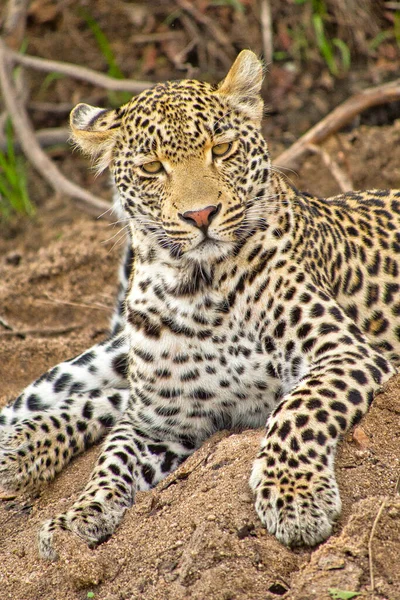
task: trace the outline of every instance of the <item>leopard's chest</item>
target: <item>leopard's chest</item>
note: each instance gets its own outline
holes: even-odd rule
[[[251,320],[245,318],[245,306],[239,301],[234,308],[227,311],[220,310],[223,303],[218,295],[210,294],[188,298],[165,298],[162,294],[145,296],[140,287],[131,291],[128,300],[128,335],[130,343],[130,384],[142,417],[146,415],[148,421],[158,423],[167,419],[175,429],[179,423],[186,432],[207,432],[225,427],[254,427],[263,425],[267,416],[280,396],[281,382],[259,340],[258,314],[254,312]]]

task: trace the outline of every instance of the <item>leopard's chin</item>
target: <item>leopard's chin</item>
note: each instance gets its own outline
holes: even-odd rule
[[[207,237],[184,253],[185,258],[191,261],[211,263],[224,258],[230,255],[234,248],[234,244],[230,242],[226,242]]]

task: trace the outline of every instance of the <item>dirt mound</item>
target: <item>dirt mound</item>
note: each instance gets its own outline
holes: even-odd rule
[[[57,563],[46,563],[37,557],[36,534],[41,521],[70,506],[86,482],[98,452],[98,447],[75,461],[37,497],[20,497],[0,503],[0,599],[84,600],[93,591],[95,600],[204,600],[271,600],[281,597],[292,600],[332,599],[330,588],[363,593],[362,598],[371,598],[370,548],[375,586],[375,600],[400,598],[400,499],[395,490],[400,471],[400,376],[388,383],[355,433],[341,444],[336,469],[343,500],[343,513],[332,538],[313,551],[283,547],[261,527],[255,513],[247,481],[262,433],[258,431],[215,435],[178,470],[151,492],[138,494],[136,506],[128,512],[114,537],[93,551],[68,534],[59,534],[55,541],[61,557]],[[47,202],[36,222],[0,241],[0,316],[15,328],[11,332],[0,325],[0,376],[3,404],[45,369],[103,339],[113,303],[119,252],[114,240],[102,243],[116,233],[106,225],[77,214],[72,207],[55,200]],[[341,136],[350,164],[357,165],[356,179],[373,188],[395,183],[395,165],[386,176],[379,166],[398,154],[398,127],[370,128],[362,138],[351,141],[352,133]],[[304,168],[309,188],[318,186],[313,158]],[[370,543],[371,530],[385,498],[384,504]],[[382,151],[372,156],[371,142]]]
[[[73,463],[38,499],[4,502],[0,511],[3,533],[0,551],[2,576],[0,582],[3,598],[60,600],[85,598],[90,590],[97,599],[192,600],[270,600],[282,596],[295,600],[330,599],[329,588],[364,592],[367,598],[370,584],[368,545],[374,521],[385,497],[386,500],[372,540],[376,598],[400,598],[399,558],[400,554],[400,498],[394,496],[395,474],[399,472],[400,440],[398,426],[400,377],[396,378],[380,397],[363,423],[365,448],[349,439],[341,447],[337,470],[344,506],[343,517],[336,527],[337,535],[313,552],[302,549],[291,551],[280,544],[262,528],[256,517],[247,483],[252,460],[257,450],[261,431],[247,431],[240,434],[220,433],[211,439],[177,471],[151,492],[138,494],[136,506],[128,512],[117,533],[106,543],[92,551],[76,538],[64,533],[57,534],[56,543],[60,556],[58,563],[46,563],[37,558],[36,533],[41,520],[69,506],[87,478],[94,461],[97,449]]]

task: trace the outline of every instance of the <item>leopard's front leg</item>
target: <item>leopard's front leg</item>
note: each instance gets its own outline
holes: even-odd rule
[[[190,443],[162,440],[150,434],[146,430],[128,409],[122,418],[112,430],[106,439],[100,456],[88,484],[71,509],[44,523],[39,533],[39,550],[42,557],[51,560],[57,559],[57,553],[53,547],[52,541],[55,529],[70,530],[92,547],[106,540],[115,530],[127,509],[133,504],[136,491],[150,489],[170,473],[194,451],[194,445]]]
[[[334,520],[340,515],[341,502],[334,472],[334,458],[339,438],[363,417],[380,387],[395,372],[390,363],[370,346],[365,338],[337,308],[338,324],[324,329],[331,333],[314,338],[310,367],[307,374],[283,400],[268,419],[266,433],[249,482],[256,495],[256,510],[263,524],[283,543],[289,545],[314,545],[326,539],[331,533]]]

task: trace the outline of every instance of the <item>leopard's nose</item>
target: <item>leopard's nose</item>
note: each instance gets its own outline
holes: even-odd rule
[[[204,231],[206,231],[209,226],[216,215],[220,212],[221,208],[220,202],[217,206],[213,205],[208,206],[202,209],[197,210],[187,211],[183,213],[178,213],[178,216],[184,221]]]

